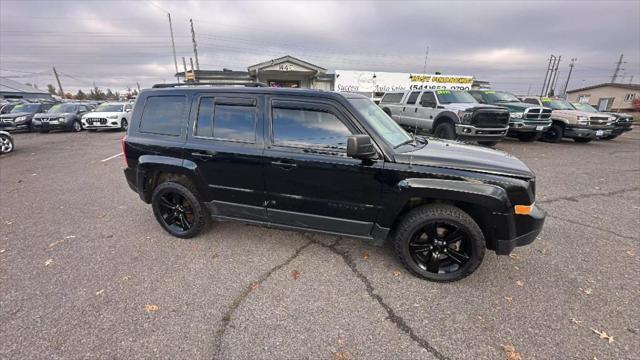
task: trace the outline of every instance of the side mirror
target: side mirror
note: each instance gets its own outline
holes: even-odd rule
[[[421,101],[421,105],[424,107],[428,107],[435,108],[436,104],[432,101],[428,99],[422,99]]]
[[[131,109],[125,109],[126,114],[127,113],[129,113],[133,110]]]
[[[371,139],[368,135],[354,135],[347,137],[347,156],[354,158],[361,159],[370,159],[376,157],[376,151]]]

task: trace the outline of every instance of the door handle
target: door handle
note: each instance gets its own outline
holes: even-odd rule
[[[275,166],[280,167],[287,170],[293,168],[297,166],[295,163],[282,162],[278,161],[272,161],[271,164]]]
[[[405,111],[406,107],[404,107],[403,106],[402,111]]]
[[[418,108],[416,107],[414,111],[414,113],[417,113]]]
[[[203,152],[192,152],[191,155],[196,157],[203,158],[213,158],[214,156],[214,154],[207,153]]]

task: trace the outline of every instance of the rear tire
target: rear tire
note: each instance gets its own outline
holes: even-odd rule
[[[499,142],[497,141],[478,141],[479,144],[482,145],[489,147],[493,147]]]
[[[588,138],[574,138],[573,140],[578,143],[588,143],[592,141],[592,139]]]
[[[173,181],[170,181],[159,184],[154,190],[152,196],[152,206],[155,217],[162,227],[171,235],[181,238],[189,238],[198,235],[208,222],[209,216],[205,206],[197,199],[197,191],[189,184],[183,184]]]
[[[557,124],[552,124],[547,131],[545,131],[542,135],[541,140],[546,142],[555,143],[560,142],[563,137],[564,130],[563,130],[562,126],[561,126]]]
[[[539,139],[541,134],[539,133],[521,133],[523,134],[518,134],[517,137],[520,140],[518,141],[527,142],[531,142],[535,141]]]
[[[418,207],[412,210],[402,219],[395,232],[394,246],[396,254],[405,267],[416,276],[432,281],[441,282],[449,282],[459,280],[473,273],[482,262],[485,251],[485,238],[478,224],[466,213],[455,206],[443,204],[436,204]]]
[[[4,154],[12,152],[14,149],[14,145],[13,141],[10,137],[3,134],[0,134],[0,153]]]
[[[438,125],[434,130],[434,136],[440,138],[452,140],[456,138],[455,127],[450,123],[446,122]]]

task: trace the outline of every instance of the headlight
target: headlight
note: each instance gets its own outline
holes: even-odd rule
[[[61,117],[57,119],[59,122],[65,122],[66,120],[66,118],[65,117]]]
[[[118,115],[110,115],[106,117],[109,119],[117,119],[118,117]]]
[[[470,121],[472,116],[472,112],[462,111],[458,111],[458,116],[462,123],[469,123]]]
[[[577,116],[577,120],[580,121],[588,121],[588,117],[584,116]]]
[[[20,116],[16,118],[15,121],[23,121],[27,119],[27,117],[25,116]]]
[[[516,119],[522,119],[523,117],[523,113],[521,112],[513,112],[515,113],[510,113],[510,117]]]

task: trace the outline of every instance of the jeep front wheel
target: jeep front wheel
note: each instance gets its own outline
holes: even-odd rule
[[[446,139],[456,139],[455,128],[451,123],[441,123],[435,128],[434,133],[435,137]]]
[[[154,214],[157,220],[164,229],[172,235],[181,238],[190,238],[196,235],[203,229],[207,222],[208,218],[207,212],[203,205],[198,201],[194,190],[180,183],[169,181],[158,185],[154,190],[152,196],[152,205]]]
[[[396,230],[395,241],[395,252],[403,264],[411,273],[428,280],[440,282],[447,282],[459,280],[473,273],[481,263],[485,252],[485,241],[482,231],[475,221],[466,213],[455,206],[440,204],[424,206],[411,210],[400,223]]]

